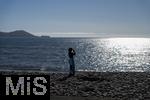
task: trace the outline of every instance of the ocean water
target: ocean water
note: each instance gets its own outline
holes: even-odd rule
[[[68,48],[70,47],[74,48],[76,52],[76,56],[74,57],[75,61],[76,70],[81,71],[97,71],[104,72],[108,71],[113,72],[113,71],[126,72],[133,72],[131,71],[139,72],[143,72],[150,71],[150,39],[148,38],[52,38],[48,39],[36,38],[0,38],[0,69],[3,70],[29,70],[50,71],[68,71],[69,69],[68,56]]]

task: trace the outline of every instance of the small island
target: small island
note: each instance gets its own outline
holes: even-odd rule
[[[39,36],[44,39],[49,39],[51,37],[49,36]]]

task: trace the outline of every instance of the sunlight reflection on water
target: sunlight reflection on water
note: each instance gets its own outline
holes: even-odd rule
[[[92,49],[91,47],[89,51],[91,52],[92,51],[93,53],[92,59],[88,60],[90,61],[88,62],[95,62],[94,69],[90,70],[93,71],[134,71],[138,72],[149,71],[150,61],[150,39],[146,38],[109,38],[107,39],[98,39],[92,42],[96,45],[93,48],[94,50],[90,50]],[[92,60],[94,59],[95,57],[95,60]],[[88,53],[87,54],[88,56]]]

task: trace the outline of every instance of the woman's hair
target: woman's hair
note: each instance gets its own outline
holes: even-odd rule
[[[74,48],[69,48],[68,50],[70,53],[73,49]]]

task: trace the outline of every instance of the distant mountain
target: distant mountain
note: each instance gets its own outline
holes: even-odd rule
[[[29,38],[27,37],[31,38],[38,37],[33,35],[32,34],[27,32],[23,30],[15,30],[17,31],[9,32],[0,32],[0,37],[26,37]]]

